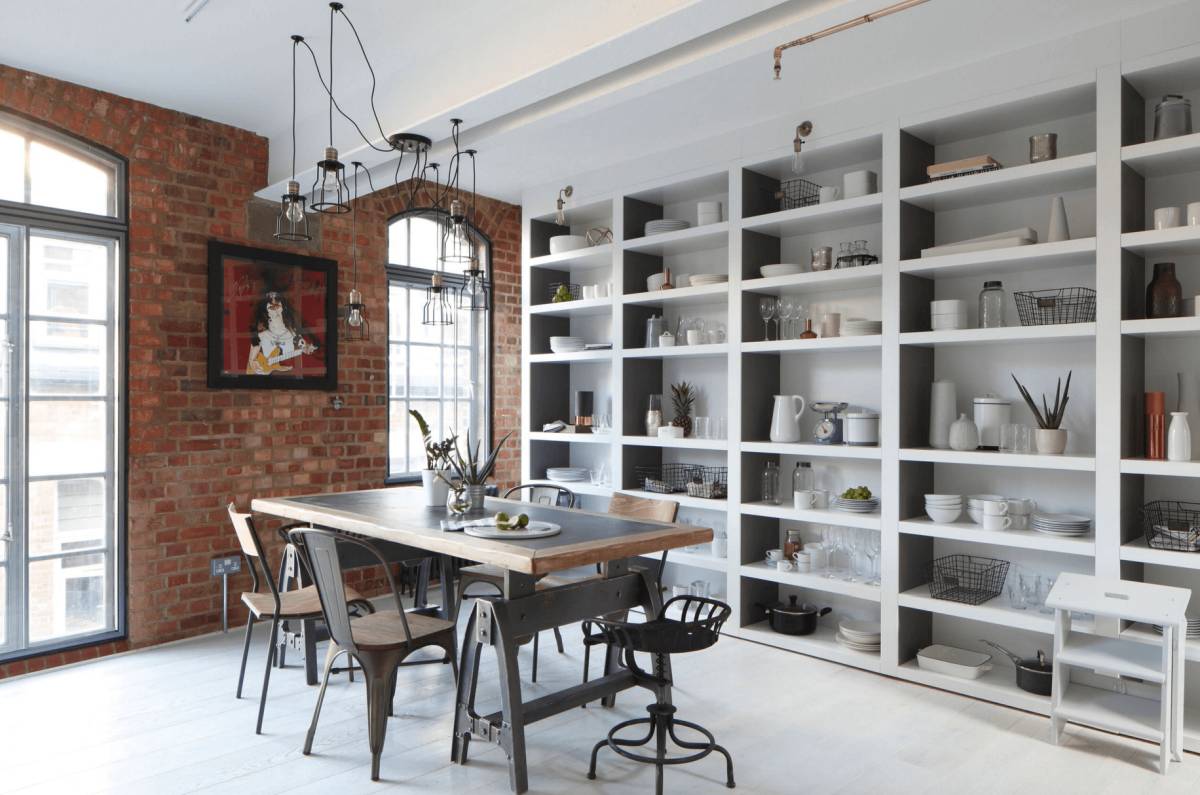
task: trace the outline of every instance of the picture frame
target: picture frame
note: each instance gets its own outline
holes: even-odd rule
[[[210,389],[271,389],[334,390],[337,386],[337,264],[336,260],[211,240],[208,245],[207,370]]]

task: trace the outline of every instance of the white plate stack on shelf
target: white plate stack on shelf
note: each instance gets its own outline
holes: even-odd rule
[[[722,218],[722,203],[719,201],[700,201],[697,205],[698,226],[721,222]]]
[[[777,263],[766,265],[760,267],[760,273],[763,278],[770,278],[786,276],[797,275],[804,272],[803,266],[798,264]]]
[[[1034,531],[1053,536],[1080,536],[1088,533],[1091,526],[1091,519],[1087,517],[1073,514],[1056,514],[1039,512],[1033,514],[1031,526]]]
[[[844,619],[839,622],[838,629],[835,639],[839,644],[856,651],[878,654],[880,652],[881,628],[879,622],[874,622],[848,619]]]
[[[546,477],[550,480],[560,482],[586,482],[590,477],[589,470],[581,467],[551,467],[546,469]]]
[[[728,274],[694,274],[690,276],[690,286],[702,286],[718,284],[723,284],[728,282]]]
[[[962,329],[968,328],[967,301],[960,299],[945,299],[930,301],[931,323],[931,330],[936,331]]]
[[[849,499],[838,496],[834,498],[832,502],[835,509],[855,513],[873,513],[878,511],[880,506],[880,502],[878,498],[873,497],[866,499]]]
[[[848,318],[842,322],[840,332],[842,336],[854,336],[877,335],[881,334],[882,328],[882,321],[859,318]]]
[[[647,222],[644,229],[645,236],[649,236],[678,231],[689,228],[690,224],[687,220],[667,219],[660,219]]]
[[[1200,640],[1200,616],[1187,616],[1187,629],[1186,636],[1187,640]],[[1152,625],[1152,629],[1161,636],[1164,628],[1160,625]]]
[[[551,336],[549,340],[549,345],[552,352],[557,353],[561,353],[580,352],[585,350],[586,346],[585,342],[582,337],[566,336]]]

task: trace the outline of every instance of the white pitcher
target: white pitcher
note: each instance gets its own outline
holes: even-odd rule
[[[801,438],[800,419],[806,407],[806,400],[800,395],[775,395],[772,419],[770,430],[770,438],[771,442],[788,443],[799,442]]]

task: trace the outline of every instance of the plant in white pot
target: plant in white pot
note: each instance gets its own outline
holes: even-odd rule
[[[426,468],[421,471],[425,502],[427,507],[445,507],[449,489],[448,481],[439,475],[449,469],[449,454],[455,449],[457,440],[454,436],[437,443],[433,440],[431,429],[421,413],[414,409],[408,411],[418,425],[426,458]]]
[[[1061,428],[1069,398],[1069,393],[1072,371],[1069,370],[1065,385],[1060,377],[1057,382],[1054,404],[1049,405],[1044,393],[1042,397],[1042,405],[1040,409],[1027,389],[1012,375],[1013,379],[1026,403],[1034,415],[1039,427],[1035,432],[1035,445],[1039,453],[1056,455],[1063,453],[1066,447],[1068,434],[1066,429]]]
[[[455,492],[464,492],[470,510],[475,512],[483,510],[487,481],[493,473],[499,452],[512,433],[505,434],[485,458],[481,457],[482,447],[482,440],[477,440],[473,446],[469,429],[466,438],[466,453],[458,447],[457,436],[452,437],[453,447],[446,457],[453,480],[447,477],[446,471],[438,474]]]

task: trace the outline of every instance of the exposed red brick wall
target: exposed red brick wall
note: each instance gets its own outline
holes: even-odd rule
[[[369,308],[373,334],[369,343],[339,343],[339,387],[346,407],[335,412],[325,392],[210,390],[206,385],[207,243],[211,238],[260,246],[248,234],[252,194],[266,184],[268,140],[247,131],[144,103],[0,65],[0,107],[106,148],[127,159],[130,212],[129,265],[129,381],[128,640],[0,665],[0,678],[210,631],[220,626],[220,582],[209,577],[208,560],[238,550],[224,507],[231,499],[245,509],[252,497],[380,487],[386,470],[386,221],[404,206],[394,189],[363,198],[356,209],[359,251],[359,284]],[[482,198],[477,225],[491,238],[495,289],[494,426],[498,435],[518,428],[520,325],[520,207]],[[350,217],[322,217],[320,244],[303,251],[337,259],[341,265],[340,303],[349,287]],[[511,442],[500,460],[497,481],[512,484],[519,475],[519,445]],[[378,586],[368,570],[361,586]],[[245,621],[239,606],[230,620]],[[244,578],[230,588],[249,587]]]

